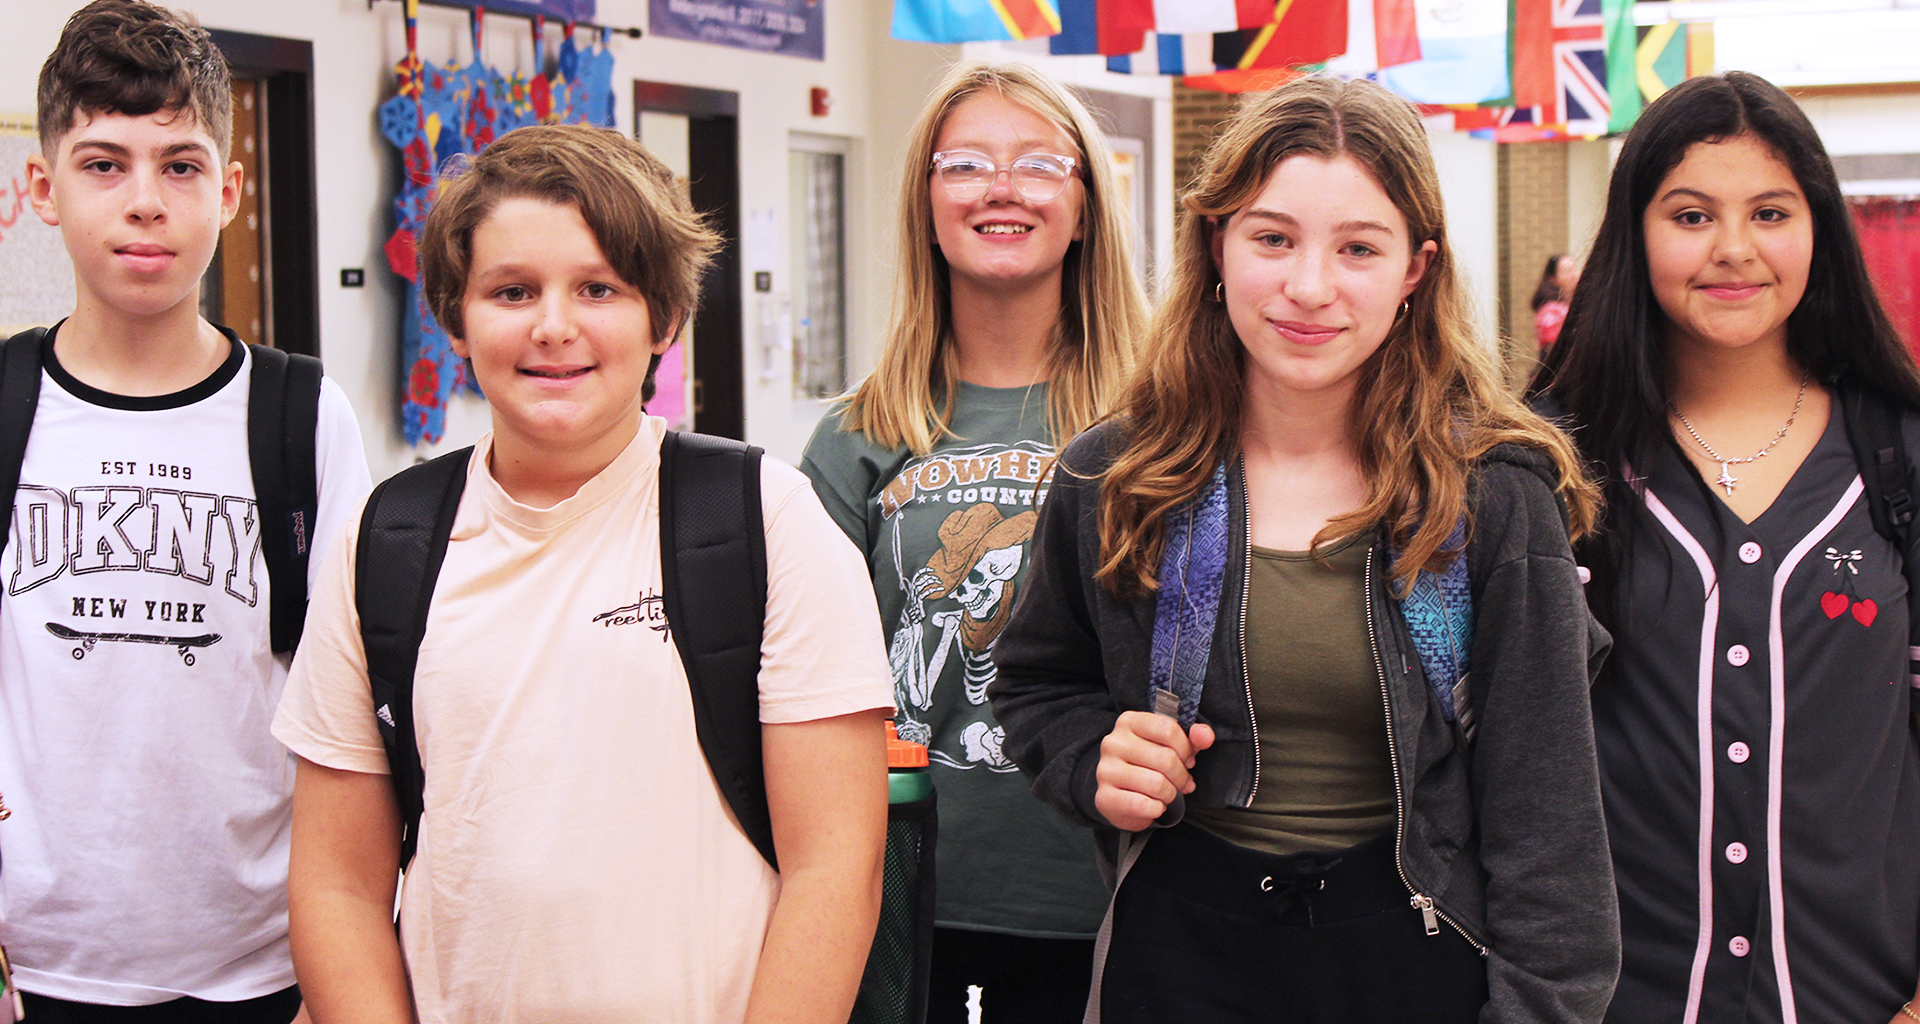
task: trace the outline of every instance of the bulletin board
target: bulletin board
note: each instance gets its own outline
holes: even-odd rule
[[[74,274],[58,229],[43,224],[27,200],[26,160],[39,146],[32,118],[0,116],[0,283],[0,330],[9,335],[25,327],[50,325],[71,312],[75,299]]]

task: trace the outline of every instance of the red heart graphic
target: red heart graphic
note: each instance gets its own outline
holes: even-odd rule
[[[1849,599],[1844,595],[1829,590],[1823,594],[1820,600],[1821,608],[1829,619],[1835,619],[1848,609]]]
[[[1851,611],[1854,618],[1864,626],[1871,626],[1877,614],[1877,604],[1870,599],[1863,599],[1853,603]]]

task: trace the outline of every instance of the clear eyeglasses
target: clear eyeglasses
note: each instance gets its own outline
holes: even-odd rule
[[[1077,162],[1074,157],[1042,153],[1023,154],[1003,167],[984,154],[971,151],[945,151],[933,154],[933,170],[950,197],[963,201],[976,199],[986,194],[1003,170],[1009,175],[1011,186],[1026,200],[1033,203],[1045,203],[1059,196],[1072,176]]]

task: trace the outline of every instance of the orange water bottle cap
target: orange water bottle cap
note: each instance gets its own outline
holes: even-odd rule
[[[896,726],[891,720],[886,723],[887,741],[887,760],[889,769],[927,767],[929,763],[927,747],[921,744],[903,740],[898,737]]]

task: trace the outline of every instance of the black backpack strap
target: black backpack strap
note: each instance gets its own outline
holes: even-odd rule
[[[1834,388],[1864,486],[1869,510],[1876,532],[1896,545],[1903,559],[1912,547],[1915,512],[1911,461],[1906,448],[1902,431],[1902,409],[1896,404],[1859,386],[1842,383]]]
[[[465,481],[472,448],[465,448],[402,471],[372,490],[361,519],[355,565],[355,597],[378,730],[386,750],[403,829],[400,866],[409,864],[417,847],[424,792],[424,774],[415,737],[412,697],[415,671],[435,582],[443,562]]]
[[[261,546],[270,581],[271,649],[277,653],[294,650],[301,635],[307,603],[309,556],[317,508],[317,460],[315,447],[322,371],[319,359],[252,344],[252,369],[249,383],[248,446],[256,503],[260,518]]]
[[[11,517],[25,451],[36,411],[42,372],[42,343],[47,329],[36,328],[11,336],[0,349],[0,494],[4,495],[6,518],[0,521],[0,544],[4,544],[6,531],[11,529]]]
[[[668,431],[661,446],[660,500],[663,601],[669,627],[689,680],[699,743],[720,789],[743,830],[770,865],[777,866],[763,770],[758,681],[766,609],[767,569],[760,486],[761,449],[728,439]]]

